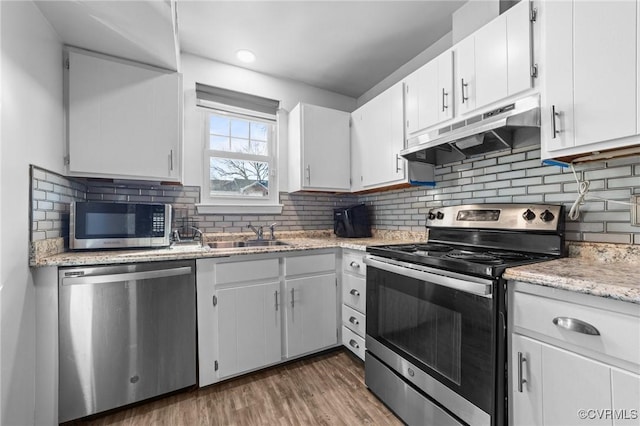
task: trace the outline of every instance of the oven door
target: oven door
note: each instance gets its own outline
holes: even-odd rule
[[[490,424],[494,409],[495,387],[496,315],[492,295],[496,286],[494,280],[483,279],[370,255],[366,257],[367,271],[367,301],[366,346],[368,352],[467,424]]]

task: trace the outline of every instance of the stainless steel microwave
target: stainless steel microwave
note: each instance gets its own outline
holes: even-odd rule
[[[97,202],[72,202],[70,209],[70,235],[69,244],[71,249],[75,250],[115,248],[123,248],[162,247],[170,245],[171,218],[171,205],[163,204],[119,203]]]

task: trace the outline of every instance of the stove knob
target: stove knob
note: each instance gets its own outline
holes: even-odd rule
[[[442,220],[444,218],[444,214],[442,212],[438,211],[436,214],[436,218],[440,220]]]
[[[522,216],[526,221],[530,221],[534,219],[536,216],[534,212],[532,210],[528,209],[522,214]]]
[[[436,216],[433,212],[429,212],[427,217],[428,217],[429,220],[433,220],[437,217]]]
[[[549,222],[555,219],[555,216],[548,210],[546,210],[542,213],[541,213],[540,217],[543,222]]]

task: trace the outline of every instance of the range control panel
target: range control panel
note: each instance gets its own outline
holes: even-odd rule
[[[518,230],[555,231],[564,223],[563,210],[562,205],[532,204],[476,204],[470,205],[451,206],[431,209],[426,215],[426,227],[470,228]]]

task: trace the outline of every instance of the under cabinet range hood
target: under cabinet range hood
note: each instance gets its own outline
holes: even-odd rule
[[[437,165],[498,151],[510,149],[513,141],[513,132],[520,128],[540,128],[540,104],[539,95],[537,94],[504,105],[500,107],[416,136],[408,140],[408,148],[400,152],[400,155],[409,161],[418,161]]]

